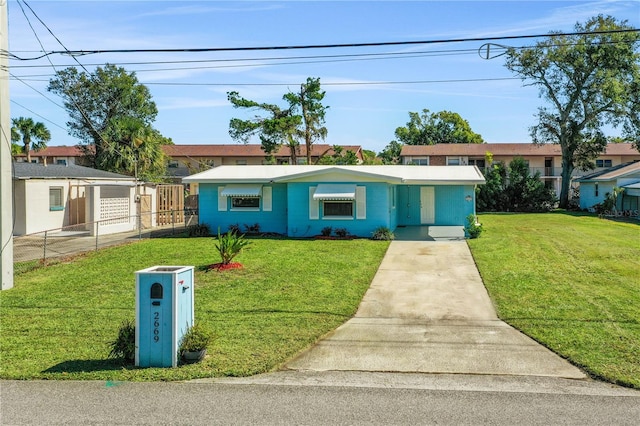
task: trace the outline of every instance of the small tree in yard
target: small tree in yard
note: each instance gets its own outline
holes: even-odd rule
[[[220,255],[222,260],[221,265],[225,266],[230,265],[232,261],[250,242],[244,238],[244,235],[239,235],[230,230],[225,234],[221,235],[218,229],[217,242],[215,246]]]

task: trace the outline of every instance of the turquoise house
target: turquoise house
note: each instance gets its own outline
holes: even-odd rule
[[[636,162],[626,163],[586,175],[576,180],[580,185],[580,209],[594,209],[596,205],[603,203],[609,193],[613,193],[615,187],[622,190],[616,201],[616,215],[622,215],[640,218],[640,161],[634,161]],[[612,215],[613,211],[606,214]]]
[[[350,166],[268,165],[263,166],[221,166],[183,178],[183,182],[197,187],[199,198],[199,222],[210,226],[212,230],[226,231],[231,225],[238,225],[243,229],[257,224],[261,232],[271,232],[293,237],[310,237],[319,235],[326,226],[334,229],[345,228],[349,235],[369,238],[378,227],[386,227],[393,231],[399,227],[417,226],[454,227],[461,232],[469,214],[475,214],[475,188],[486,181],[476,166],[418,166],[410,165]]]

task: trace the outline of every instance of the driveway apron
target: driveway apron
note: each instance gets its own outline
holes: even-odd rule
[[[393,241],[390,246],[355,316],[309,349],[285,365],[284,370],[444,373],[545,376],[582,379],[586,377],[583,372],[555,354],[497,318],[496,314],[465,240],[446,241]]]

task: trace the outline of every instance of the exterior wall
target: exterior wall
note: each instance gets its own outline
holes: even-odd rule
[[[605,198],[605,194],[611,192],[615,186],[615,182],[580,182],[580,209],[587,209],[603,202]],[[596,193],[596,186],[597,188],[597,196]]]
[[[230,210],[230,200],[226,196],[226,211],[218,211],[218,188],[225,185],[200,183],[199,188],[199,223],[208,225],[212,233],[216,234],[219,227],[221,233],[226,232],[231,225],[239,225],[243,232],[245,225],[259,224],[261,232],[270,232],[282,234],[287,234],[287,189],[285,184],[264,185],[272,187],[272,211],[263,211],[263,203],[261,199],[259,211],[252,211]]]
[[[67,216],[66,211],[68,204],[69,182],[66,180],[35,180],[24,180],[24,204],[25,208],[24,221],[25,221],[24,234],[31,234],[57,228],[64,226]],[[61,210],[57,210],[51,211],[49,207],[49,187],[62,187],[62,205],[66,207]]]
[[[437,226],[454,226],[456,225],[465,226],[467,215],[475,213],[475,191],[473,185],[443,185],[434,187],[435,211],[435,219],[432,225]],[[421,206],[420,193],[420,186],[414,185],[398,185],[398,194],[397,225],[414,226],[422,225],[420,210]],[[470,201],[466,201],[466,197],[470,197]]]
[[[22,235],[27,234],[26,227],[27,226],[26,219],[27,200],[25,193],[25,185],[26,181],[22,180],[14,180],[13,183],[14,205],[14,222],[13,235]]]
[[[137,206],[135,202],[135,186],[106,186],[91,186],[87,188],[86,205],[88,229],[91,235],[103,235],[121,232],[131,231],[136,229],[136,212]]]
[[[366,212],[366,218],[358,219],[358,199],[354,203],[354,219],[323,218],[323,202],[318,202],[318,219],[310,219],[309,209],[310,205],[310,187],[315,187],[319,184],[315,182],[297,182],[288,184],[288,236],[293,237],[311,237],[320,234],[322,229],[326,227],[339,228],[346,228],[350,235],[367,238],[371,236],[375,229],[382,226],[393,229],[390,216],[391,205],[389,185],[385,183],[373,182],[356,182],[357,186],[366,188],[366,200],[365,204]],[[338,183],[355,183],[353,182],[334,182]]]
[[[429,165],[433,166],[446,165],[446,156],[430,156],[429,159]]]
[[[363,200],[357,198],[354,202],[354,218],[323,218],[323,201],[317,201],[317,217],[310,215],[310,205],[313,201],[311,188],[318,186],[318,182],[292,182],[287,184],[272,184],[272,211],[264,211],[262,202],[259,210],[251,211],[230,211],[230,200],[226,200],[226,211],[219,211],[218,188],[225,185],[201,183],[199,191],[199,221],[210,226],[213,233],[219,228],[223,233],[232,225],[239,225],[243,231],[245,225],[259,224],[261,232],[272,232],[285,234],[290,237],[307,238],[321,234],[322,229],[326,227],[347,229],[348,234],[368,239],[376,228],[383,226],[393,230],[400,225],[421,225],[420,204],[420,185],[392,185],[380,182],[355,182],[358,188],[364,187],[365,197],[364,204],[366,212],[365,218],[359,218],[362,211],[359,205]],[[475,189],[473,185],[444,185],[434,187],[435,221],[432,225],[443,226],[465,226],[467,215],[475,213]],[[334,183],[355,183],[343,181]]]

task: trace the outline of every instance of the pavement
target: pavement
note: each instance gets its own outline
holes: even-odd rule
[[[488,295],[466,242],[462,239],[432,239],[429,241],[392,241],[380,266],[354,317],[285,365],[283,370],[306,372],[350,371],[369,372],[424,373],[552,377],[567,379],[586,379],[586,375],[576,367],[499,319]]]

